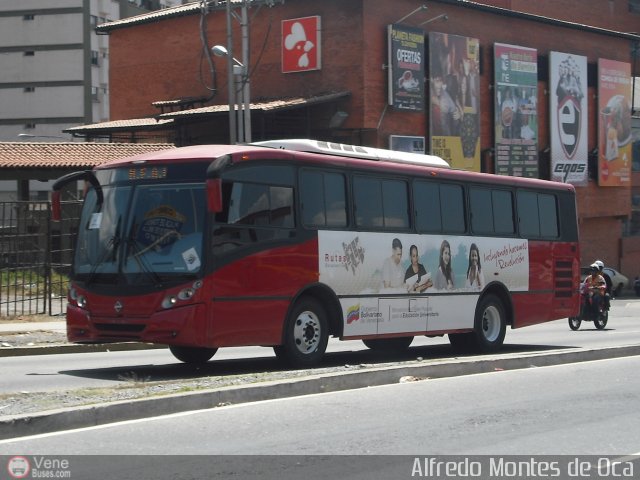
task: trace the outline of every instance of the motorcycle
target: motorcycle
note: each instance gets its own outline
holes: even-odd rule
[[[597,330],[601,330],[606,327],[608,320],[608,303],[605,298],[606,290],[606,286],[593,286],[589,287],[583,284],[581,288],[581,302],[579,315],[574,317],[569,317],[568,321],[570,329],[574,331],[579,329],[583,321],[592,321]],[[593,297],[597,294],[603,297],[598,308],[594,303]]]

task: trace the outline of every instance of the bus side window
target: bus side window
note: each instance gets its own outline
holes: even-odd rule
[[[354,177],[354,200],[356,215],[356,223],[357,227],[376,228],[409,228],[408,192],[406,182],[395,180],[384,180],[362,177]]]
[[[310,227],[343,227],[347,225],[345,180],[342,174],[327,172],[311,171],[303,170],[300,176],[300,193],[303,224]]]
[[[520,236],[527,238],[558,238],[559,234],[558,217],[558,206],[556,197],[551,194],[538,193],[534,192],[519,191],[517,194],[517,205]]]

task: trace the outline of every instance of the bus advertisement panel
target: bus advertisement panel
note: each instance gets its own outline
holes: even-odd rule
[[[463,236],[397,235],[384,233],[320,231],[318,237],[320,282],[330,286],[342,299],[343,315],[346,319],[344,336],[368,335],[385,332],[426,331],[473,327],[473,317],[469,315],[486,283],[498,281],[514,292],[528,290],[529,272],[528,240],[508,238],[471,238]],[[460,301],[470,305],[462,309]]]

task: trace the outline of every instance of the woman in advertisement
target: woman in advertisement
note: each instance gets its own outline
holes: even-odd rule
[[[437,290],[452,290],[455,286],[455,281],[454,274],[451,267],[451,250],[449,242],[447,240],[443,240],[440,248],[439,261],[439,266],[437,271],[434,285]]]
[[[472,243],[470,247],[469,258],[469,262],[466,279],[466,287],[480,290],[485,286],[484,277],[482,271],[479,250],[476,244]]]
[[[419,255],[417,245],[411,245],[410,252],[411,265],[406,269],[404,280],[410,293],[422,293],[433,285],[430,274],[426,269],[419,261]]]

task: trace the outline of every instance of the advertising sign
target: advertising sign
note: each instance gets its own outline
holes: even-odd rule
[[[604,59],[598,59],[598,106],[599,110],[598,123],[598,182],[600,186],[621,186],[630,184],[632,153],[631,109],[631,65],[627,63]]]
[[[282,20],[281,24],[282,36],[281,40],[282,48],[282,73],[300,72],[321,69],[321,16],[311,16],[297,19]]]
[[[588,165],[588,123],[587,88],[587,58],[583,56],[557,52],[550,52],[550,113],[551,155],[551,180],[582,186],[587,185]]]
[[[480,119],[479,74],[479,41],[474,38],[432,32],[429,33],[430,121],[431,153],[443,158],[454,168],[476,171],[480,171]]]
[[[494,97],[495,113],[494,125],[495,131],[495,174],[538,178],[538,128],[537,105],[537,49],[495,43],[494,49],[495,93]]]
[[[421,154],[425,154],[425,137],[421,136],[410,136],[390,135],[390,150]]]
[[[487,282],[500,281],[511,291],[527,291],[529,287],[529,245],[526,239],[430,235],[358,232],[320,231],[318,241],[320,282],[329,285],[340,298],[343,311],[345,336],[414,331],[438,330],[473,327],[473,315],[469,315]]]
[[[388,44],[389,66],[388,71],[389,93],[388,103],[397,109],[420,112],[424,110],[425,93],[424,78],[424,32],[420,29],[397,24],[388,26]]]

